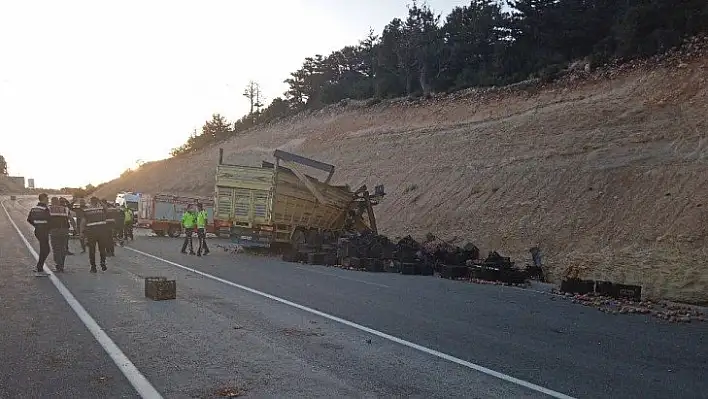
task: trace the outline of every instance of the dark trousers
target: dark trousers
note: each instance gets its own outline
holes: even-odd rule
[[[43,271],[43,266],[51,251],[49,239],[49,235],[48,231],[44,230],[39,230],[35,229],[35,237],[38,239],[40,247],[39,258],[36,267],[37,271]]]
[[[82,251],[83,252],[87,251],[86,250],[86,244],[85,237],[82,237],[81,232],[81,219],[79,218],[77,218],[77,224],[76,228],[77,232],[79,235],[79,239]]]
[[[126,222],[124,225],[124,231],[123,229],[124,235],[124,239],[126,240],[129,238],[131,241],[134,240],[133,233],[133,223],[131,222]]]
[[[198,238],[199,242],[199,245],[197,253],[199,254],[203,253],[206,254],[210,252],[206,241],[206,233],[205,228],[198,228],[197,233]]]
[[[69,238],[69,233],[68,229],[62,228],[58,229],[53,229],[50,233],[50,239],[54,262],[59,269],[63,268],[64,266],[65,259],[67,255],[67,250]]]
[[[118,242],[121,246],[123,245],[124,235],[123,228],[123,224],[116,224],[114,229],[113,232],[113,236],[112,236],[114,244],[115,246],[115,242]]]
[[[107,229],[106,234],[108,238],[104,241],[106,253],[114,256],[115,248],[115,243],[114,239],[115,235],[115,222],[106,222]]]
[[[110,239],[108,231],[100,227],[92,229],[90,227],[86,232],[87,243],[89,252],[89,261],[92,268],[96,267],[95,257],[96,259],[96,247],[98,247],[101,265],[106,265],[106,251],[107,243]]]
[[[192,255],[194,253],[193,246],[193,240],[192,238],[194,230],[193,228],[186,228],[185,231],[185,239],[182,247],[181,252],[186,252],[186,249],[189,244],[189,251]]]

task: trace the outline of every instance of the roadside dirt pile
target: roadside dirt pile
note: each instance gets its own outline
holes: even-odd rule
[[[385,185],[388,196],[376,209],[382,233],[391,237],[409,235],[421,240],[429,231],[451,243],[474,242],[483,253],[499,249],[520,263],[530,262],[529,247],[540,246],[549,279],[559,281],[570,267],[586,278],[642,285],[648,297],[708,304],[708,260],[706,247],[708,195],[707,139],[708,117],[708,60],[704,38],[686,43],[694,50],[673,53],[653,60],[613,68],[570,70],[555,83],[528,82],[514,87],[467,91],[423,101],[395,100],[377,104],[349,102],[261,127],[222,144],[227,162],[257,165],[278,147],[336,165],[335,183]],[[151,163],[121,179],[107,183],[97,194],[107,197],[122,189],[187,194],[212,195],[217,146],[190,156]]]

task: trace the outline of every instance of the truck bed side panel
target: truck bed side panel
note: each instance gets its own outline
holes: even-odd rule
[[[271,211],[273,176],[273,170],[256,167],[229,165],[219,165],[217,169],[216,182],[216,217],[221,220],[230,220],[236,225],[251,227],[256,224],[269,224],[271,220]]]

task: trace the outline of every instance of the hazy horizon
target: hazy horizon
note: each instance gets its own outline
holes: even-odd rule
[[[3,140],[0,152],[7,161],[10,175],[35,179],[36,186],[60,188],[93,185],[116,178],[139,160],[146,162],[166,158],[171,148],[179,146],[215,112],[233,121],[247,113],[248,103],[241,93],[249,80],[259,81],[267,102],[282,94],[286,87],[283,80],[300,67],[304,58],[318,53],[325,55],[346,45],[355,44],[366,35],[371,26],[378,34],[392,18],[406,16],[407,0],[345,2],[341,1],[308,0],[247,2],[205,1],[197,3],[131,0],[112,4],[87,1],[0,2],[0,49],[4,62],[0,64],[0,134]],[[444,17],[456,6],[467,5],[469,1],[429,0],[428,4]]]

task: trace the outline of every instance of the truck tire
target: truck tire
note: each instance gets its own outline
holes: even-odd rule
[[[182,233],[181,228],[174,226],[169,228],[168,233],[169,237],[173,238],[177,238],[180,237],[181,233]]]
[[[304,231],[300,229],[296,229],[292,234],[291,239],[291,246],[293,251],[298,252],[306,246],[306,235]]]

